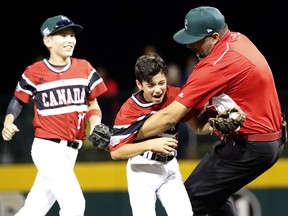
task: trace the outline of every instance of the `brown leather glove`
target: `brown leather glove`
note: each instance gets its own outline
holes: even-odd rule
[[[208,121],[211,127],[213,127],[213,129],[218,131],[220,134],[227,135],[231,133],[231,132],[235,132],[239,130],[246,120],[246,116],[244,112],[238,107],[234,107],[228,109],[223,112],[219,113],[216,117],[217,118],[210,118]]]

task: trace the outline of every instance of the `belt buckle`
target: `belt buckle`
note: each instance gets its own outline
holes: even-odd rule
[[[155,160],[158,161],[166,163],[168,160],[168,155],[159,154],[159,153],[155,155]]]
[[[68,141],[67,143],[67,147],[68,146],[74,149],[78,149],[79,148],[80,142],[76,140],[72,141]]]

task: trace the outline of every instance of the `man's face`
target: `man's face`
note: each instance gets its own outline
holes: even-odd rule
[[[192,51],[196,53],[196,55],[198,58],[200,60],[204,58],[209,55],[212,51],[216,43],[217,43],[219,39],[219,35],[218,33],[214,33],[211,35],[209,35],[198,41],[194,43],[188,44],[187,43],[187,48],[191,49]]]

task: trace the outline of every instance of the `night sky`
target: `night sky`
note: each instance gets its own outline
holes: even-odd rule
[[[284,1],[275,1],[267,3],[253,1],[254,7],[244,1],[172,1],[132,1],[128,4],[123,1],[87,1],[78,1],[74,3],[70,1],[39,1],[39,5],[31,4],[25,1],[17,4],[13,1],[8,2],[6,8],[2,7],[1,24],[2,36],[2,60],[2,65],[5,65],[2,74],[0,89],[2,94],[12,94],[15,86],[26,66],[32,63],[38,55],[46,56],[48,53],[42,42],[42,38],[39,30],[42,23],[49,17],[61,14],[66,15],[76,23],[84,26],[84,31],[77,36],[77,45],[74,52],[74,57],[84,58],[90,61],[94,67],[101,65],[106,67],[111,77],[118,80],[122,90],[131,90],[134,86],[134,65],[136,60],[142,52],[145,45],[154,45],[166,62],[176,62],[184,66],[186,57],[192,53],[183,45],[178,44],[172,39],[173,34],[184,27],[184,19],[189,10],[197,6],[206,5],[218,7],[225,17],[230,30],[244,33],[255,43],[268,60],[274,74],[277,88],[284,88],[287,84],[287,57],[283,53],[287,52],[287,17],[288,11],[284,5]],[[4,11],[10,15],[4,17]]]

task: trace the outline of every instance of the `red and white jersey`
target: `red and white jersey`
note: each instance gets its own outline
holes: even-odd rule
[[[57,138],[71,141],[77,139],[81,140],[85,139],[85,130],[87,107],[87,101],[92,100],[107,91],[106,86],[101,77],[88,61],[82,59],[70,58],[70,62],[64,67],[58,70],[50,65],[46,59],[35,63],[27,67],[18,83],[14,94],[17,98],[26,103],[30,103],[31,98],[34,102],[34,120],[33,118],[34,133],[36,137],[45,138]]]
[[[146,119],[150,117],[154,113],[170,104],[175,98],[179,92],[180,88],[172,86],[167,86],[167,91],[165,96],[163,100],[160,104],[154,104],[150,102],[146,102],[143,98],[143,91],[139,91],[133,94],[122,106],[116,116],[113,129],[113,135],[111,138],[109,147],[111,152],[112,151],[127,143],[133,143],[136,135],[138,131],[144,123]],[[178,124],[176,126],[165,132],[159,136],[173,137],[178,138]]]
[[[204,58],[197,64],[180,93],[176,98],[177,101],[199,112],[209,103],[209,105],[221,111],[221,106],[230,106],[236,103],[246,114],[247,120],[240,129],[239,133],[247,134],[268,133],[278,132],[281,128],[281,110],[280,103],[276,89],[272,72],[267,62],[264,57],[255,46],[245,35],[235,32],[229,31],[215,46],[211,54]]]

